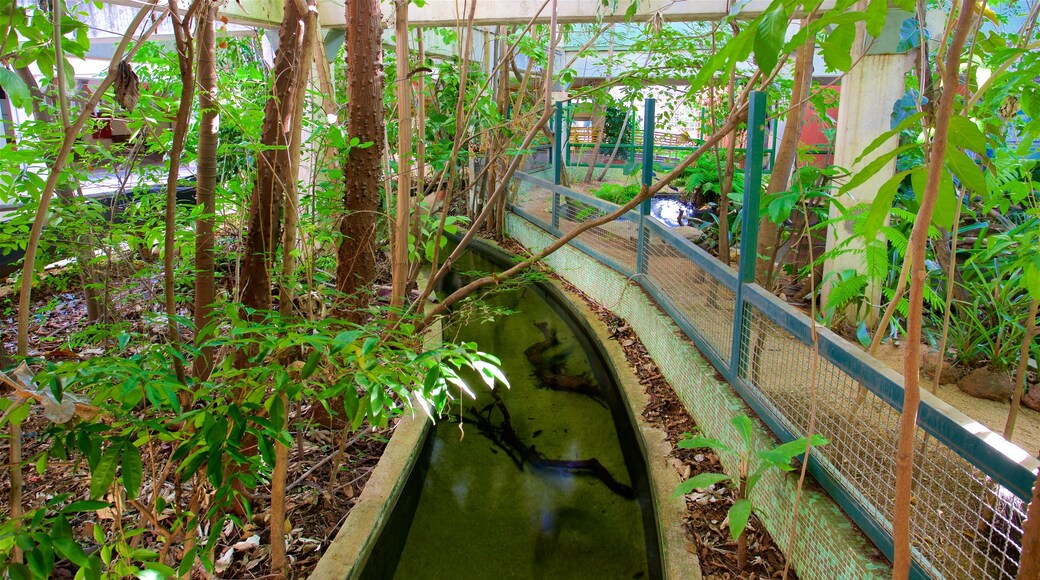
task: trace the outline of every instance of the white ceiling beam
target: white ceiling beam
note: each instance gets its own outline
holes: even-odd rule
[[[645,21],[658,13],[665,22],[716,21],[727,15],[735,2],[728,0],[640,0],[633,21]],[[549,23],[550,3],[542,10],[543,0],[476,0],[474,24],[478,26],[524,24],[537,15],[537,23]],[[633,0],[618,0],[618,8],[613,12],[606,11],[601,0],[558,0],[558,21],[564,23],[621,22],[626,20],[626,12]],[[283,13],[283,2],[279,0],[228,0],[221,12],[232,22],[270,27],[278,27]],[[425,27],[456,26],[466,20],[466,7],[463,1],[449,0],[428,0],[423,7],[411,6],[408,12],[411,25]],[[345,28],[343,0],[318,0],[319,21],[326,28]],[[770,5],[769,0],[749,0],[740,11],[742,17],[754,17]],[[381,0],[385,26],[390,22],[394,4],[393,0]]]
[[[727,15],[732,8],[735,0],[638,0],[637,10],[631,20],[639,22],[645,21],[659,14],[665,22],[715,21]],[[550,3],[543,4],[544,0],[474,0],[476,4],[474,25],[479,26],[525,24],[535,17],[536,23],[548,23],[550,18]],[[276,29],[280,25],[284,9],[283,0],[227,0],[220,13],[233,23]],[[558,0],[558,20],[562,23],[622,22],[627,20],[626,13],[633,0],[617,0],[617,9],[612,12],[605,9],[602,0]],[[466,6],[464,0],[428,0],[423,7],[412,6],[409,11],[410,22],[413,26],[432,27],[453,27],[466,21]],[[318,0],[319,20],[324,28],[345,28],[344,0]],[[748,0],[740,9],[740,16],[747,19],[756,16],[770,5],[770,0]],[[395,0],[381,0],[384,26],[391,25]],[[109,3],[140,7],[144,3],[140,0],[103,0]],[[833,0],[824,0],[822,8],[833,6]],[[189,0],[180,0],[185,8]]]

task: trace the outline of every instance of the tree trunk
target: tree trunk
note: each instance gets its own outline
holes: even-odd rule
[[[398,309],[403,307],[408,275],[408,247],[412,160],[412,103],[409,78],[410,62],[408,30],[408,7],[411,0],[397,0],[395,20],[396,26],[395,44],[396,56],[396,86],[398,121],[398,173],[396,215],[393,236],[391,308]]]
[[[617,156],[623,139],[627,132],[630,115],[628,111],[626,110],[622,125],[617,139],[614,145],[610,155],[606,161],[603,170],[599,176],[598,181],[603,181],[606,177],[607,173]]]
[[[1017,580],[1033,580],[1040,577],[1040,474],[1033,486],[1033,495],[1027,511],[1027,518],[1023,527],[1022,547]]]
[[[583,184],[587,184],[591,183],[596,163],[599,158],[599,150],[603,140],[603,135],[605,127],[606,111],[605,107],[601,109],[598,104],[594,104],[591,124],[595,137],[591,151],[591,155],[584,175],[581,182]]]
[[[196,220],[195,243],[195,283],[194,322],[196,330],[196,345],[200,350],[193,362],[193,374],[199,382],[207,380],[212,370],[213,346],[202,346],[210,337],[212,331],[208,329],[212,318],[212,305],[215,299],[214,252],[215,195],[217,174],[217,159],[219,116],[217,100],[216,43],[215,21],[218,3],[208,0],[202,0],[196,36],[198,41],[197,70],[199,95],[200,121],[197,162],[196,202],[203,207],[203,214]]]
[[[297,67],[298,83],[300,90],[296,91],[293,116],[294,122],[291,130],[289,151],[290,161],[290,178],[285,183],[286,190],[285,197],[284,222],[282,241],[282,267],[279,288],[279,312],[284,318],[293,314],[295,279],[297,260],[294,253],[297,249],[300,217],[299,194],[298,186],[301,166],[303,117],[305,113],[305,98],[309,84],[315,47],[317,10],[312,0],[309,0],[305,22],[300,60],[301,66]]]
[[[176,194],[180,166],[185,147],[195,89],[194,64],[194,48],[188,23],[174,17],[173,25],[182,85],[178,111],[173,130],[173,138],[170,150],[170,165],[166,186],[164,248],[164,303],[166,311],[168,340],[176,349],[180,341],[180,332],[177,317],[174,274],[175,268],[176,222]],[[181,360],[177,357],[170,357],[178,380],[185,384],[185,372]],[[187,391],[182,391],[180,395],[182,405],[188,403],[190,395]],[[170,4],[172,13],[177,15],[177,3],[171,0]]]
[[[1025,377],[1030,358],[1030,349],[1033,340],[1037,333],[1037,315],[1040,308],[1040,301],[1034,298],[1031,302],[1025,325],[1025,334],[1020,349],[1020,359],[1016,368],[1014,392],[1012,402],[1003,435],[1005,439],[1011,440],[1025,388]],[[939,365],[941,369],[941,360]]]
[[[297,177],[292,174],[292,163],[289,151],[295,111],[296,93],[305,89],[298,83],[297,68],[311,64],[302,62],[305,14],[303,3],[286,0],[273,73],[273,93],[267,102],[260,143],[265,147],[258,155],[257,178],[251,195],[249,221],[241,267],[241,302],[245,308],[260,311],[255,313],[245,313],[244,318],[259,321],[272,304],[272,286],[271,273],[281,232],[281,214],[286,184]],[[235,364],[240,368],[247,367],[251,349],[238,349]]]
[[[767,196],[788,190],[797,158],[797,153],[812,76],[815,45],[811,38],[799,47],[796,55],[791,102],[791,108],[787,116],[787,123],[776,156],[767,192]],[[756,281],[768,290],[772,290],[772,285],[775,255],[778,243],[779,226],[764,216],[760,221],[757,254]],[[808,26],[808,21],[803,19],[802,26]]]
[[[893,562],[893,579],[908,579],[911,564],[910,528],[914,446],[917,415],[920,402],[920,351],[922,334],[923,294],[926,275],[925,264],[927,236],[939,190],[940,179],[945,169],[943,162],[947,145],[950,120],[956,95],[960,86],[958,75],[961,53],[973,20],[970,16],[974,5],[972,0],[963,0],[952,43],[948,49],[943,77],[943,90],[936,109],[936,119],[926,186],[910,238],[907,258],[910,262],[910,279],[909,312],[906,324],[906,350],[904,354],[904,398],[900,416],[896,460],[896,482],[893,518],[894,555]]]
[[[731,262],[730,253],[728,216],[730,209],[729,195],[732,191],[735,171],[736,137],[735,130],[729,137],[727,142],[725,164],[720,185],[718,218],[719,216],[719,229],[718,250],[719,258],[728,266]],[[736,67],[730,73],[727,88],[727,95],[728,109],[732,111],[735,101],[736,79]],[[734,38],[739,34],[739,27],[734,23],[730,23]]]
[[[337,263],[337,289],[343,296],[340,309],[347,319],[361,323],[369,298],[366,289],[373,281],[375,268],[374,242],[376,215],[379,203],[381,168],[380,162],[385,146],[383,99],[382,36],[380,6],[377,0],[347,0],[345,4],[347,57],[348,134],[363,142],[372,142],[372,147],[351,150],[344,166],[345,189],[344,198],[345,214],[340,226],[341,237]]]

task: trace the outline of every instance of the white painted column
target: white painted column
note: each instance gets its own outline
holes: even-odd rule
[[[894,136],[858,163],[854,163],[869,144],[882,134],[891,129],[893,106],[905,94],[905,77],[913,62],[914,52],[898,54],[867,54],[843,79],[839,100],[834,163],[848,169],[854,174],[881,154],[897,146],[899,138]],[[896,165],[894,159],[862,185],[842,195],[838,199],[842,206],[867,212],[881,185],[895,175]],[[823,302],[825,306],[833,277],[843,271],[851,269],[861,273],[867,271],[863,253],[846,253],[826,261],[824,267]],[[827,247],[828,251],[844,240],[854,237],[852,222],[846,221],[827,228]],[[876,319],[880,302],[880,285],[867,290],[868,301],[875,306],[865,313],[868,325]],[[851,241],[850,249],[863,249],[862,238]],[[832,205],[830,218],[838,217],[839,211]]]

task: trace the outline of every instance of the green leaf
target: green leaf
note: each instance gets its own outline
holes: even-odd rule
[[[842,187],[840,192],[845,193],[865,183],[876,174],[884,167],[889,164],[899,155],[913,148],[920,147],[915,143],[900,146],[879,155],[856,172]]]
[[[88,557],[80,545],[70,538],[52,538],[51,542],[60,554],[74,564],[82,568],[89,567],[90,563]]]
[[[84,500],[82,501],[75,501],[61,508],[61,513],[72,513],[78,511],[96,511],[112,505],[106,501],[94,501]]]
[[[808,438],[802,437],[792,441],[779,445],[768,451],[760,453],[760,457],[764,454],[769,454],[770,459],[778,459],[780,464],[786,466],[793,458],[804,454],[808,445]],[[820,434],[814,434],[812,439],[813,447],[824,446],[830,442]]]
[[[949,136],[949,141],[958,147],[975,152],[981,156],[985,156],[987,141],[985,136],[971,120],[965,117],[955,115],[950,119]]]
[[[333,339],[332,346],[332,352],[333,354],[337,353],[347,346],[348,346],[360,335],[360,331],[345,331],[340,333]]]
[[[954,147],[948,147],[946,154],[946,162],[947,166],[959,180],[964,187],[978,194],[985,195],[988,191],[984,174],[978,165],[962,151]]]
[[[6,422],[9,422],[15,425],[20,425],[25,421],[29,414],[31,409],[31,403],[27,400],[19,405],[16,409],[12,410],[6,419]]]
[[[788,25],[788,15],[782,2],[775,2],[773,6],[763,15],[759,21],[754,38],[754,52],[755,60],[762,72],[767,74],[773,70],[779,60],[780,52],[784,44],[784,40]]]
[[[0,86],[9,97],[12,104],[17,108],[27,110],[32,108],[32,97],[27,85],[16,73],[4,67],[0,66]]]
[[[123,453],[122,474],[123,484],[129,499],[136,499],[139,493],[141,487],[143,475],[143,464],[140,452],[136,446],[130,444],[126,445]]]
[[[223,454],[221,449],[212,450],[207,458],[207,476],[210,482],[214,487],[218,488],[224,483]]]
[[[867,243],[875,240],[878,232],[881,228],[889,214],[899,186],[908,174],[925,169],[922,167],[898,173],[884,183],[878,190],[865,219],[863,229],[863,235]]]
[[[729,446],[717,439],[700,436],[696,436],[689,434],[685,434],[685,438],[677,442],[680,448],[688,449],[709,448],[729,452],[733,452]]]
[[[749,499],[738,499],[729,510],[729,525],[731,536],[734,540],[738,539],[745,529],[751,514],[752,505]]]
[[[856,331],[856,337],[858,341],[864,348],[869,347],[871,340],[871,336],[864,321],[860,321]]]
[[[919,122],[924,116],[924,112],[918,112],[902,120],[897,126],[875,138],[860,154],[853,163],[858,164],[867,156],[872,152],[886,143],[892,137],[913,126]]]
[[[733,418],[731,422],[741,436],[744,442],[745,449],[750,450],[752,447],[752,433],[753,425],[751,419],[746,415],[740,415]]]
[[[370,337],[362,344],[361,355],[366,356],[372,352],[375,348],[378,343],[378,337]]]
[[[949,230],[953,227],[953,220],[956,207],[957,197],[950,172],[945,170],[940,174],[939,192],[933,209],[932,224],[938,227]],[[920,205],[927,185],[927,172],[922,171],[912,174],[912,184],[916,200]]]
[[[315,349],[309,356],[304,366],[301,371],[301,379],[307,379],[312,375],[316,369],[319,362],[320,362],[323,352],[321,349]]]
[[[689,493],[696,489],[703,489],[722,481],[732,479],[728,475],[720,473],[702,473],[688,479],[680,484],[673,493],[673,497],[679,497]]]
[[[932,223],[937,226],[945,229],[950,230],[954,227],[954,220],[958,199],[952,176],[949,171],[941,171],[940,179],[939,190],[934,209]]]
[[[119,460],[122,455],[122,442],[111,444],[101,457],[97,465],[91,470],[90,499],[95,500],[103,496],[114,481]]]
[[[866,29],[868,34],[875,38],[879,37],[886,21],[888,9],[888,0],[871,0],[868,4],[866,10]]]
[[[852,23],[845,23],[837,26],[820,45],[825,64],[830,70],[835,71],[848,72],[852,66],[852,48],[856,32],[856,25]]]
[[[7,572],[12,580],[34,580],[33,574],[29,567],[24,564],[11,563],[8,566]]]
[[[920,46],[921,32],[917,18],[912,17],[903,21],[901,25],[899,34],[900,40],[896,48],[896,52],[905,52]]]
[[[191,569],[196,559],[198,548],[197,546],[191,548],[183,557],[177,571],[179,576],[186,576]]]
[[[1023,275],[1019,285],[1028,292],[1032,299],[1036,300],[1040,300],[1040,262],[1040,256],[1034,256],[1034,259],[1025,263],[1023,267]]]

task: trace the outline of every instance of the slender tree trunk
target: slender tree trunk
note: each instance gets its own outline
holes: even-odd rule
[[[258,154],[257,177],[251,196],[249,218],[241,269],[241,301],[247,312],[243,318],[259,321],[272,304],[272,283],[271,274],[281,233],[281,213],[287,184],[296,178],[292,173],[292,162],[289,151],[296,110],[296,93],[305,89],[298,82],[299,76],[296,71],[301,67],[311,65],[300,60],[303,52],[305,8],[301,2],[286,0],[273,73],[273,92],[266,105],[260,143],[266,148]],[[243,348],[236,352],[235,365],[240,368],[248,367],[251,350]]]
[[[281,442],[275,442],[275,461],[272,472],[271,481],[271,517],[270,524],[271,546],[271,571],[274,577],[281,579],[286,577],[286,548],[285,535],[286,509],[285,500],[288,466],[289,448]],[[274,396],[279,397],[284,411],[282,425],[277,426],[282,430],[286,430],[288,426],[288,400],[284,393],[279,393]]]
[[[196,343],[200,350],[193,362],[193,374],[199,382],[207,380],[212,370],[214,348],[203,344],[211,337],[212,305],[215,299],[214,249],[215,201],[219,120],[219,112],[217,100],[216,37],[215,23],[218,4],[210,0],[202,0],[196,36],[198,41],[198,59],[197,66],[200,118],[197,167],[196,198],[197,204],[203,207],[203,214],[196,220],[195,237],[195,283],[194,322],[196,330]]]
[[[505,119],[509,113],[509,96],[510,92],[509,67],[505,66],[507,45],[507,27],[499,26],[498,31],[499,35],[498,48],[498,62],[501,63],[498,81],[498,92],[496,101],[500,118]],[[487,170],[484,182],[486,186],[481,197],[486,198],[488,193],[497,180],[503,161],[498,153],[502,148],[505,137],[501,130],[494,132],[489,140],[491,144],[488,150],[485,165]],[[500,235],[504,234],[507,196],[502,196],[496,204],[495,211],[494,231]],[[509,62],[512,62],[512,58],[508,58]]]
[[[1015,387],[1012,402],[1003,435],[1005,439],[1011,440],[1025,388],[1025,377],[1030,357],[1030,350],[1033,340],[1037,334],[1037,317],[1040,301],[1033,299],[1030,304],[1025,327],[1025,334],[1020,349],[1020,359],[1016,368],[1015,381]]]
[[[299,178],[301,165],[303,118],[305,113],[306,95],[310,80],[311,65],[315,48],[317,9],[313,1],[309,0],[304,27],[304,37],[302,41],[300,60],[301,66],[297,67],[298,83],[299,88],[294,95],[295,99],[293,117],[295,121],[291,130],[289,151],[290,161],[290,175],[286,183],[283,236],[282,237],[282,268],[279,286],[279,312],[284,317],[292,316],[297,260],[295,254],[297,248],[300,216],[299,198]]]
[[[904,356],[904,397],[900,417],[896,461],[896,480],[893,519],[894,552],[893,579],[908,578],[911,565],[910,530],[914,445],[917,416],[920,400],[920,353],[922,333],[923,303],[923,291],[926,277],[925,262],[928,227],[931,223],[944,165],[950,122],[955,98],[959,91],[959,67],[962,50],[972,23],[973,0],[963,0],[952,43],[947,50],[943,81],[943,90],[936,109],[936,118],[925,190],[909,241],[910,280],[909,311],[906,326],[906,348]]]
[[[416,82],[417,105],[416,150],[416,191],[417,199],[411,215],[411,233],[416,244],[420,244],[421,229],[423,214],[418,204],[422,201],[426,194],[426,138],[426,100],[425,81],[427,73],[423,72],[417,75]],[[422,28],[417,28],[417,46],[419,67],[426,67],[425,45],[422,32]],[[407,287],[413,287],[420,270],[420,263],[411,263],[409,270]]]
[[[184,151],[195,91],[194,60],[194,42],[191,36],[189,23],[181,20],[178,14],[178,3],[174,0],[170,0],[171,13],[175,15],[173,24],[182,88],[177,115],[173,130],[173,138],[170,150],[170,165],[167,180],[165,208],[164,259],[164,302],[166,311],[168,339],[176,349],[180,341],[180,332],[177,316],[175,285],[176,225],[176,194],[179,178],[179,171]],[[176,376],[181,383],[185,383],[185,372],[182,363],[178,357],[171,357]],[[187,392],[182,392],[180,403],[185,404],[190,396]]]
[[[344,167],[345,188],[344,199],[345,214],[340,225],[341,238],[337,263],[337,289],[342,295],[341,309],[346,318],[359,323],[364,320],[364,309],[369,301],[368,287],[374,278],[375,258],[374,242],[376,215],[379,204],[381,169],[380,161],[386,144],[384,131],[383,90],[384,82],[381,41],[382,35],[380,6],[378,0],[345,0],[347,57],[348,133],[362,142],[373,142],[370,148],[352,150]]]
[[[737,538],[737,566],[739,570],[744,570],[747,565],[747,557],[748,553],[747,540],[747,531],[746,527]],[[746,475],[742,475],[737,494],[737,500],[746,499]]]
[[[1032,499],[1028,507],[1027,517],[1023,527],[1023,532],[1021,544],[1022,548],[1017,578],[1019,580],[1033,580],[1040,577],[1040,473],[1034,483]]]
[[[630,116],[627,111],[626,111],[620,131],[610,155],[607,160],[603,169],[599,176],[598,181],[604,181],[608,171],[616,158],[627,130]]]
[[[729,136],[726,148],[725,164],[720,185],[719,213],[719,238],[718,242],[719,258],[727,265],[731,264],[729,239],[730,233],[728,220],[730,208],[729,194],[733,191],[733,184],[735,172],[736,132]],[[730,73],[727,88],[728,109],[732,110],[734,106],[736,83],[736,67]],[[739,34],[739,27],[734,23],[730,23],[734,37]]]
[[[606,110],[594,104],[592,119],[592,126],[595,137],[591,151],[591,154],[586,171],[582,179],[581,183],[586,184],[590,184],[594,172],[596,163],[599,158],[599,149],[602,144],[605,125]]]
[[[788,190],[797,158],[798,149],[812,76],[815,45],[814,40],[810,39],[799,47],[796,55],[791,106],[787,116],[787,123],[775,159],[768,187],[767,194],[775,194]],[[778,225],[763,216],[759,226],[758,254],[756,270],[756,281],[765,288],[771,290],[774,270],[774,258],[778,241]],[[803,20],[802,27],[809,25],[807,20]]]
[[[395,41],[397,82],[396,86],[398,118],[398,174],[396,215],[393,240],[391,308],[398,309],[403,307],[408,275],[408,241],[411,188],[412,154],[412,106],[410,73],[410,61],[408,27],[408,7],[411,0],[396,0],[396,27]]]

